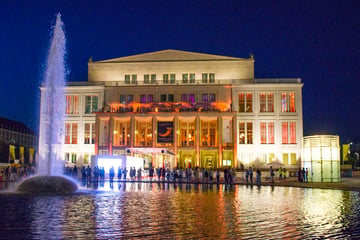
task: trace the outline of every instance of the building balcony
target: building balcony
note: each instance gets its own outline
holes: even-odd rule
[[[171,112],[175,113],[178,112],[231,112],[231,108],[230,103],[223,102],[217,101],[219,102],[200,102],[196,103],[180,102],[170,102],[148,103],[141,103],[133,102],[125,104],[117,102],[109,103],[103,110],[103,112],[126,113],[146,113],[167,112]]]

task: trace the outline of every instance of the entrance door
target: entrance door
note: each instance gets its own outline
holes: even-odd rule
[[[213,156],[205,156],[204,161],[205,168],[214,168],[214,160]]]

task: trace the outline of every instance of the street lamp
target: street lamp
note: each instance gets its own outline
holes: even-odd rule
[[[349,141],[348,147],[349,145],[348,152],[348,161],[350,161],[351,151],[351,145],[354,143],[350,142]]]

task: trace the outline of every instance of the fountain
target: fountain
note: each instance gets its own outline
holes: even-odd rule
[[[56,22],[54,27],[49,49],[45,74],[44,78],[45,92],[45,96],[47,107],[47,111],[46,116],[47,120],[46,135],[46,144],[40,144],[40,146],[45,148],[46,156],[39,160],[38,175],[27,179],[18,186],[18,191],[30,193],[74,193],[77,189],[77,184],[62,175],[63,163],[61,159],[62,155],[62,147],[64,139],[63,131],[64,125],[65,99],[64,92],[66,72],[65,63],[65,36],[60,13],[57,13]]]

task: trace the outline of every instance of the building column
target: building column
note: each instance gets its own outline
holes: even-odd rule
[[[174,119],[174,142],[173,140],[174,144],[174,153],[175,163],[175,167],[178,167],[178,159],[177,154],[178,138],[178,118],[177,115]]]
[[[218,134],[217,132],[218,140],[218,162],[217,167],[220,167],[220,163],[222,163],[222,151],[223,147],[222,145],[223,135],[223,131],[222,124],[223,126],[222,119],[220,116],[216,119],[218,119],[218,124],[217,128]]]
[[[200,136],[201,136],[200,121],[200,117],[196,117],[195,122],[195,128],[196,132],[195,130],[196,138],[196,165],[199,166],[200,164],[200,145],[201,141]]]

